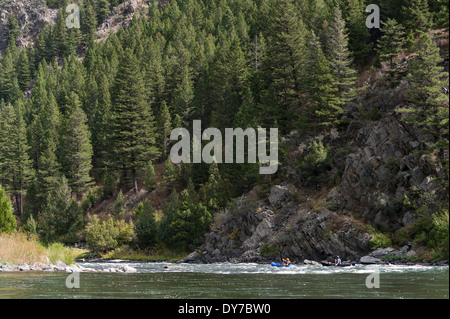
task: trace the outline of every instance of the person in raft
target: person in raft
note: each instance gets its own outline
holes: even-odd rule
[[[342,262],[339,256],[337,256],[337,260],[335,260],[335,266],[341,265],[342,263]]]
[[[289,259],[290,258],[285,258],[287,259],[283,259],[283,265],[286,266],[290,265],[291,263]]]

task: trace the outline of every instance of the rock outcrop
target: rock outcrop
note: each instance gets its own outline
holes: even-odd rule
[[[4,50],[7,44],[6,27],[9,15],[13,15],[17,20],[20,31],[20,35],[16,40],[21,46],[26,47],[29,43],[33,43],[36,37],[46,22],[52,23],[56,20],[57,10],[48,8],[45,0],[2,0],[0,3],[0,51]]]
[[[433,161],[432,157],[422,156],[417,152],[433,145],[429,142],[432,138],[423,134],[420,130],[414,131],[411,126],[405,126],[398,118],[398,114],[394,113],[388,115],[379,121],[368,123],[359,130],[350,146],[351,152],[347,157],[344,170],[340,184],[328,194],[328,202],[341,211],[359,212],[361,217],[387,229],[394,229],[413,223],[414,217],[407,211],[401,211],[404,200],[412,197],[412,190],[418,190],[432,194],[435,190],[433,179],[437,177],[442,177],[443,172]]]
[[[255,200],[248,197],[243,197],[232,210],[227,213],[225,219],[210,233],[206,235],[205,242],[198,250],[185,258],[182,262],[265,262],[287,256],[294,262],[300,263],[306,260],[321,260],[332,256],[339,255],[346,259],[355,259],[369,252],[370,248],[369,243],[371,237],[349,216],[341,216],[325,208],[315,209],[308,209],[294,202],[295,197],[292,193],[294,188],[288,185],[284,186],[277,185],[272,187],[267,202]]]

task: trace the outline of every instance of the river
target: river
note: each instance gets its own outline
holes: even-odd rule
[[[299,265],[289,268],[279,268],[257,264],[179,264],[157,263],[125,263],[138,271],[135,273],[79,273],[79,288],[68,289],[65,282],[70,273],[46,272],[0,272],[0,299],[14,298],[64,299],[76,298],[81,299],[102,298],[189,299],[267,299],[316,298],[322,299],[341,298],[351,299],[376,298],[390,299],[395,298],[449,298],[449,267],[424,266],[370,265],[357,265],[353,267],[328,267],[308,265]],[[87,268],[106,268],[117,267],[118,263],[86,263],[79,264]]]

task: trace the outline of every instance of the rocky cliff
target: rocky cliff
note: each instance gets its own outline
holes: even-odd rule
[[[230,211],[226,212],[219,218],[217,227],[205,237],[205,243],[195,252],[187,257],[184,261],[222,262],[226,261],[237,262],[263,262],[288,256],[295,262],[302,262],[306,259],[313,260],[319,260],[338,255],[354,260],[367,253],[370,249],[370,236],[364,229],[361,224],[350,215],[340,215],[324,207],[313,207],[307,204],[298,202],[297,189],[291,185],[275,185],[270,189],[270,194],[266,200],[258,200],[254,192],[242,197]]]
[[[29,43],[33,43],[43,26],[47,22],[53,22],[56,20],[57,10],[48,8],[45,0],[2,0],[0,3],[0,52],[6,48],[6,26],[9,16],[12,15],[16,18],[20,31],[20,35],[16,40],[21,46],[26,47]]]
[[[45,0],[0,0],[0,51],[4,50],[7,44],[6,27],[8,21],[8,17],[12,15],[16,18],[20,31],[20,35],[16,40],[18,45],[25,47],[29,44],[33,43],[45,23],[54,23],[59,9],[53,9],[48,7]],[[102,24],[97,27],[97,37],[99,40],[104,39],[111,33],[117,32],[121,26],[126,27],[134,16],[139,17],[139,15],[147,13],[149,4],[147,0],[127,0],[113,8],[110,14]],[[160,3],[165,4],[167,0],[159,0]]]

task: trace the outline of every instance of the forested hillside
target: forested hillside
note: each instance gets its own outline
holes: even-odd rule
[[[302,204],[305,199],[332,210],[339,216],[351,216],[371,232],[376,245],[412,243],[433,252],[433,258],[448,257],[448,0],[380,0],[381,29],[367,29],[366,0],[176,0],[170,1],[70,0],[47,0],[46,5],[57,10],[55,21],[44,22],[31,43],[24,47],[16,39],[30,36],[22,26],[19,13],[10,11],[3,25],[6,45],[0,60],[0,232],[21,231],[36,235],[43,243],[62,242],[69,245],[86,243],[93,252],[102,253],[124,246],[147,252],[167,249],[190,252],[203,243],[204,236],[236,207],[236,199],[252,191],[262,201],[275,184],[293,185],[290,195]],[[280,136],[279,169],[275,175],[259,175],[259,164],[173,164],[169,157],[171,129],[183,127],[191,131],[193,120],[202,120],[202,128],[278,128]],[[397,153],[384,152],[381,147],[396,138],[390,130],[386,140],[377,140],[359,153],[354,147],[392,117],[401,124],[401,131],[413,136],[407,162],[398,163]],[[389,175],[358,174],[358,166],[372,165],[376,160],[396,173],[395,185],[387,185]],[[81,11],[81,29],[66,27],[66,6],[72,2],[79,3]],[[426,171],[417,183],[401,181],[399,172]],[[398,223],[406,214],[412,215],[410,222]],[[0,10],[12,2],[1,0]],[[425,188],[417,188],[425,179],[429,180]],[[362,154],[358,163],[352,154]],[[441,229],[447,227],[447,239]]]

